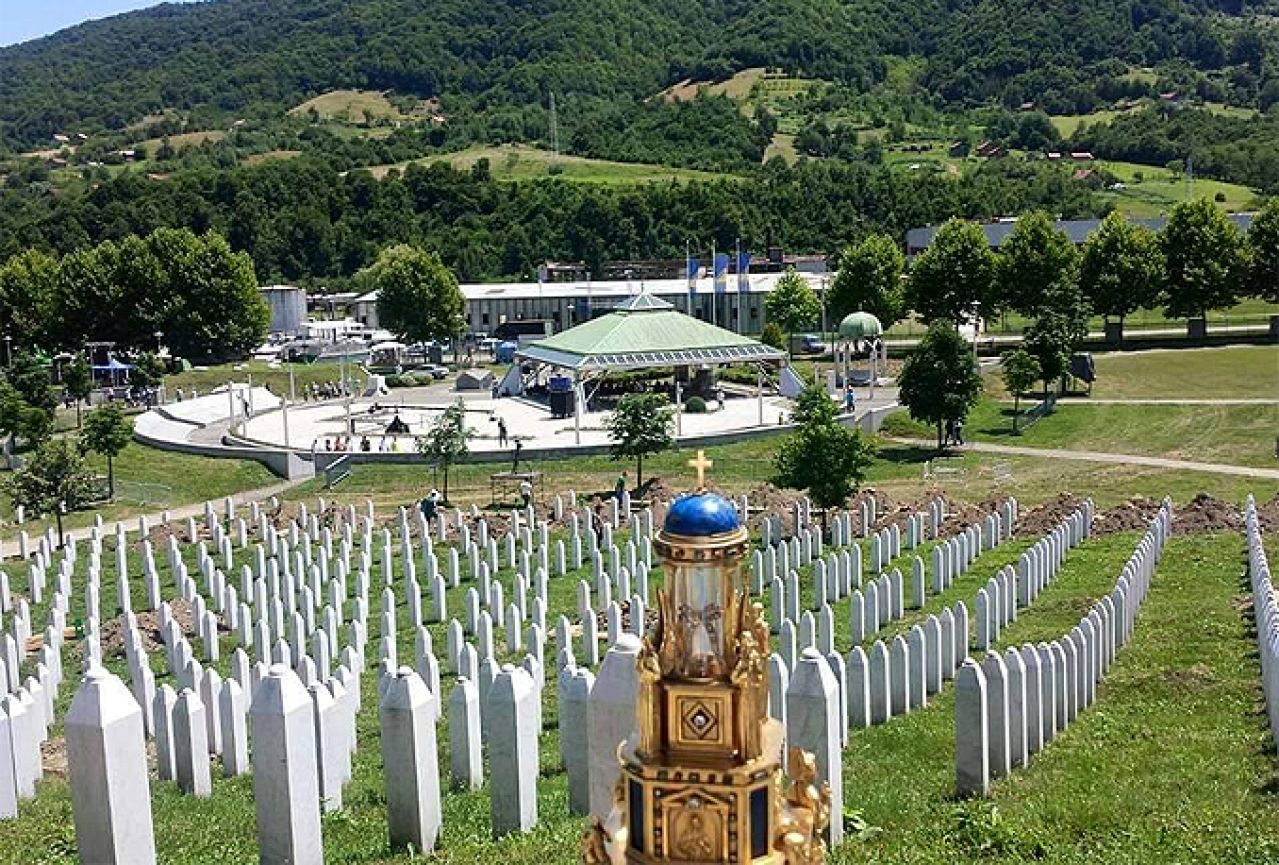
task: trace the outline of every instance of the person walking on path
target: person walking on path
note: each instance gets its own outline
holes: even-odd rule
[[[622,502],[625,491],[627,487],[627,473],[623,470],[615,481],[615,496],[619,504]]]
[[[512,473],[516,473],[518,470],[522,447],[522,442],[517,436],[514,440]]]
[[[504,418],[498,417],[498,442],[500,448],[506,448],[508,441],[508,430]]]

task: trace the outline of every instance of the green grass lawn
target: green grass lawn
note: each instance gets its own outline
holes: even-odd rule
[[[226,364],[195,368],[165,377],[164,384],[171,398],[180,387],[189,398],[193,388],[204,394],[231,381],[244,384],[251,375],[254,384],[268,387],[275,395],[289,394],[289,366],[282,364],[272,364],[262,361],[247,361],[242,363]],[[324,362],[311,364],[297,363],[292,365],[294,383],[300,400],[302,388],[311,383],[339,382],[341,378],[341,363]],[[354,363],[349,371],[361,388],[365,378]]]
[[[1192,406],[1081,404],[1064,404],[1017,435],[1011,431],[1013,405],[987,398],[982,400],[968,418],[964,428],[965,439],[1020,446],[1118,453],[1276,468],[1274,453],[1276,431],[1279,427],[1279,406]],[[935,437],[935,431],[901,416],[894,416],[887,429],[895,434]],[[1023,399],[1023,410],[1033,403]]]
[[[1166,214],[1173,205],[1190,197],[1222,197],[1217,204],[1227,211],[1240,211],[1249,209],[1257,199],[1254,191],[1242,185],[1198,177],[1194,178],[1193,187],[1180,175],[1174,176],[1164,167],[1117,161],[1099,160],[1092,165],[1115,174],[1127,187],[1123,189],[1105,191],[1101,196],[1113,199],[1123,212],[1135,217],[1150,217]]]
[[[1099,399],[1199,399],[1226,398],[1279,399],[1279,346],[1237,346],[1228,348],[1103,354],[1095,355],[1098,377],[1092,388],[1092,396]]]
[[[477,145],[455,153],[422,158],[414,161],[425,164],[440,161],[447,162],[458,170],[470,170],[481,158],[489,160],[491,176],[500,180],[524,181],[554,178],[577,182],[613,184],[626,184],[640,182],[717,179],[728,175],[650,164],[620,162],[568,155],[556,156],[551,152],[527,145],[508,144],[495,146]],[[368,168],[376,176],[383,176],[392,168],[403,170],[409,163]],[[552,174],[551,165],[556,165],[557,173]]]

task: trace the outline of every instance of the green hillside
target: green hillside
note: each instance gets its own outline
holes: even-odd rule
[[[218,128],[234,119],[270,117],[330,90],[386,91],[422,99],[439,97],[450,117],[483,117],[486,126],[523,141],[546,128],[542,105],[551,91],[559,95],[568,137],[602,106],[633,103],[684,79],[720,81],[745,68],[766,67],[863,89],[884,80],[892,57],[927,57],[920,83],[928,100],[956,106],[1032,101],[1054,114],[1079,113],[1177,81],[1212,93],[1204,95],[1236,104],[1256,103],[1274,80],[1275,40],[1266,16],[1271,0],[1100,0],[1082,5],[1007,0],[741,0],[712,4],[656,0],[557,0],[536,4],[505,0],[479,4],[452,0],[211,0],[196,4],[168,5],[94,22],[0,51],[0,142],[14,150],[45,146],[55,132],[119,130],[144,118],[179,112],[201,129]],[[1127,72],[1134,64],[1154,69],[1153,80],[1133,79]]]

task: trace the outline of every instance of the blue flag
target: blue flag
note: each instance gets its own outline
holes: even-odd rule
[[[716,253],[714,260],[714,290],[716,294],[725,293],[727,289],[726,280],[726,276],[730,261],[730,255],[726,253]]]
[[[687,259],[686,266],[686,274],[689,294],[692,295],[696,293],[696,285],[700,268],[699,258],[691,256]]]
[[[749,291],[749,283],[748,279],[751,256],[749,252],[743,251],[738,253],[736,268],[737,272],[738,290],[741,294]]]

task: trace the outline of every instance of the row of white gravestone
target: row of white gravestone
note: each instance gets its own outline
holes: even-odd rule
[[[1254,499],[1250,493],[1245,506],[1245,533],[1249,566],[1248,570],[1252,594],[1263,689],[1268,721],[1274,742],[1279,743],[1279,600],[1273,584],[1259,518]]]
[[[995,644],[1004,628],[1016,621],[1018,607],[1028,607],[1058,575],[1068,553],[1089,536],[1091,529],[1092,502],[1088,500],[1021,555],[1016,570],[1011,566],[1004,567],[979,590],[974,601],[975,647],[984,651]]]
[[[1172,505],[1166,499],[1130,559],[1126,562],[1112,592],[1098,600],[1070,632],[1051,642],[1009,648],[1002,654],[990,651],[981,662],[968,658],[956,674],[955,738],[956,752],[956,789],[959,796],[985,796],[992,781],[1023,765],[1097,699],[1096,687],[1112,664],[1118,649],[1129,641],[1138,611],[1146,596],[1169,531]]]

